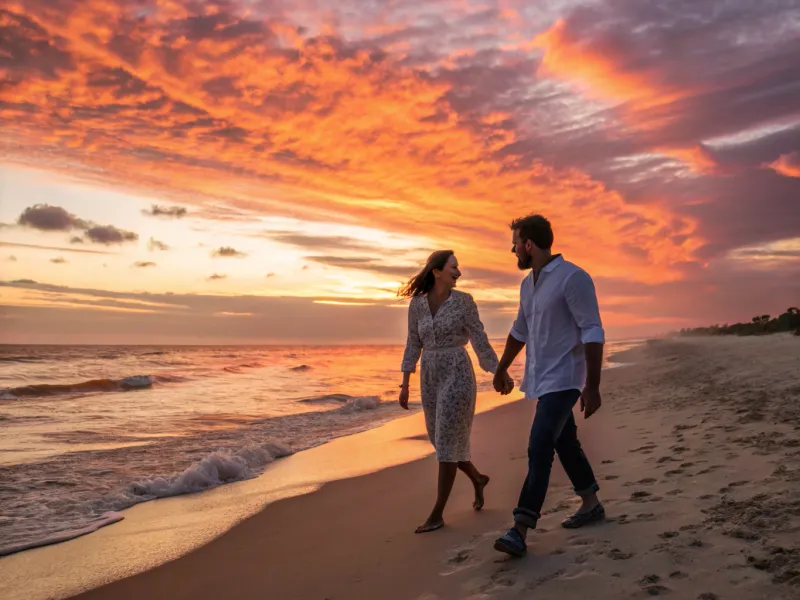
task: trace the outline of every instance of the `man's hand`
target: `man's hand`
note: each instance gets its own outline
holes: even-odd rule
[[[507,371],[498,369],[494,375],[493,382],[493,386],[495,391],[502,394],[504,392],[506,385]]]
[[[587,419],[600,409],[602,402],[601,396],[599,390],[600,388],[585,386],[580,397],[580,404],[581,410],[584,414],[584,418]]]
[[[508,395],[514,388],[514,383],[512,378],[508,374],[507,370],[497,370],[494,376],[493,383],[494,390],[502,395]]]

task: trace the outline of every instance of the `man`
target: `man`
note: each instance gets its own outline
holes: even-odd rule
[[[594,285],[587,273],[558,254],[552,255],[553,232],[549,221],[541,215],[531,215],[515,220],[511,225],[514,252],[521,270],[533,269],[521,284],[519,309],[494,378],[494,388],[501,393],[510,393],[508,369],[521,350],[526,347],[526,367],[521,389],[529,399],[538,398],[528,446],[528,471],[514,514],[514,527],[495,541],[495,550],[520,557],[527,552],[526,537],[528,530],[536,527],[548,487],[555,452],[583,503],[578,511],[561,524],[567,528],[576,528],[604,518],[604,510],[597,496],[599,488],[591,467],[577,438],[577,427],[572,411],[579,398],[584,418],[588,418],[601,407],[599,388],[603,353],[604,336]]]

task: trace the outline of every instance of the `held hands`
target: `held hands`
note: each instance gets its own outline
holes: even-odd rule
[[[409,389],[407,386],[401,388],[399,395],[399,404],[404,410],[408,410],[409,394]]]
[[[508,395],[514,388],[514,382],[506,370],[497,370],[494,376],[493,383],[494,390],[503,395]]]
[[[587,419],[600,409],[602,402],[601,396],[598,388],[596,387],[585,386],[580,397],[580,406],[581,410],[584,414],[584,418]]]

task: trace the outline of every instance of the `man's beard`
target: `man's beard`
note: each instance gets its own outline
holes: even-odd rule
[[[522,257],[518,257],[518,268],[524,271],[532,268],[532,256],[528,255]]]

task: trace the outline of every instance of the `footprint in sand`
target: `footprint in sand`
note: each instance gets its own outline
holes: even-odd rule
[[[656,464],[662,464],[668,462],[677,462],[678,459],[675,458],[671,456],[664,456],[659,458],[656,462],[658,463]]]
[[[536,580],[532,581],[526,586],[528,590],[531,590],[557,578],[561,577],[565,573],[565,569],[560,569],[553,572],[540,576]]]
[[[581,547],[594,545],[597,541],[593,538],[586,538],[578,537],[573,539],[569,542],[571,546],[576,546]]]
[[[612,460],[604,460],[603,459],[602,464],[613,464],[614,461]]]
[[[657,482],[657,480],[653,478],[645,478],[640,480],[636,483],[643,485],[650,485]]]
[[[688,577],[688,575],[687,574],[683,572],[678,570],[679,571],[674,571],[668,576],[672,579],[684,579]]]
[[[715,464],[717,465],[712,465],[708,467],[710,470],[715,471],[723,468],[723,465],[721,465]]]
[[[697,596],[698,600],[719,600],[719,598],[716,594],[709,592],[704,592],[700,594]]]
[[[608,557],[613,560],[629,560],[636,554],[632,552],[625,552],[617,548],[612,548],[608,553]]]
[[[684,491],[681,489],[674,489],[667,492],[665,493],[668,495],[673,496],[681,494]]]
[[[470,558],[471,554],[471,549],[462,549],[453,556],[448,559],[447,562],[455,565],[460,564],[464,562]]]
[[[605,480],[609,480],[610,481],[618,479],[618,476],[614,475],[608,475],[604,477]]]
[[[658,447],[654,444],[648,444],[629,451],[631,453],[638,453],[647,454],[652,453],[652,451]]]
[[[682,475],[686,472],[682,469],[675,469],[667,471],[665,473],[666,476],[675,476]]]
[[[686,447],[681,445],[676,445],[671,447],[670,446],[670,450],[677,453],[683,453],[689,451],[689,448]]]
[[[630,500],[634,502],[658,502],[664,499],[660,496],[653,495],[645,491],[642,490],[631,493]]]
[[[642,582],[650,578],[655,578],[656,582],[661,579],[656,575],[650,575],[640,580],[640,584],[642,588],[648,595],[653,596],[658,596],[666,594],[670,592],[671,590],[665,586],[657,583],[647,584]]]
[[[518,570],[507,566],[502,566],[491,575],[489,582],[488,582],[479,588],[480,593],[484,593],[497,588],[509,588],[516,585],[518,577]]]
[[[665,539],[670,539],[679,536],[679,532],[673,531],[668,531],[658,534],[660,538]]]

